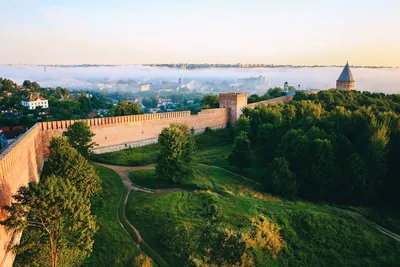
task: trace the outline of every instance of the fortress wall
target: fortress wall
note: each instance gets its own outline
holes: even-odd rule
[[[0,154],[0,205],[11,204],[11,196],[17,192],[18,188],[22,185],[26,185],[30,181],[38,181],[43,164],[44,161],[41,134],[41,128],[39,123],[36,123],[31,129],[21,136]],[[8,250],[8,248],[18,242],[20,238],[20,234],[6,231],[4,227],[0,225],[0,266],[12,266],[14,258],[14,254]],[[0,215],[2,218],[6,215],[3,210],[0,209]]]
[[[155,114],[146,114],[116,117],[82,120],[87,122],[91,129],[95,134],[93,140],[99,144],[98,149],[105,151],[115,148],[120,149],[125,148],[125,144],[135,143],[142,144],[154,142],[163,128],[168,127],[170,123],[177,122],[187,124],[191,129],[192,127],[199,133],[207,127],[216,128],[220,128],[225,127],[228,121],[228,109],[224,108],[203,110],[196,115],[190,115],[190,111],[175,112]],[[25,185],[30,181],[38,181],[45,157],[49,154],[48,146],[52,137],[60,135],[72,124],[77,121],[74,120],[70,121],[59,121],[38,123],[1,153],[0,158],[0,205],[11,204],[11,196],[16,193],[18,189],[21,185]],[[21,234],[8,232],[4,228],[0,226],[0,267],[12,266],[15,255],[7,249],[18,242]],[[0,208],[0,216],[5,216],[4,211]]]
[[[162,129],[169,126],[169,124],[174,122],[183,123],[196,130],[202,130],[207,127],[216,128],[226,126],[228,119],[228,110],[223,108],[203,110],[196,115],[190,115],[190,111],[175,112],[152,114],[145,114],[115,117],[82,120],[88,123],[95,135],[92,140],[99,145],[94,149],[99,152],[114,151],[123,149],[128,147],[152,143],[158,136]],[[45,157],[49,154],[48,146],[50,141],[53,136],[60,136],[68,127],[76,121],[57,121],[55,122],[45,122],[41,123],[44,152]]]

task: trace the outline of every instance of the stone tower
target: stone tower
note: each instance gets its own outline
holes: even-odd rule
[[[228,108],[229,116],[229,121],[231,125],[234,125],[239,118],[242,113],[242,109],[247,106],[248,101],[248,97],[247,93],[234,93],[229,92],[225,93],[220,93],[219,98],[219,107],[222,108]]]
[[[348,61],[341,74],[336,82],[336,89],[341,90],[354,90],[355,85],[355,81],[354,79],[348,63]]]

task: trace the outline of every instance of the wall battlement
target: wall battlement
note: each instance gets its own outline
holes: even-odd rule
[[[191,115],[189,111],[152,114],[145,114],[126,116],[80,120],[73,120],[46,122],[38,123],[18,139],[0,154],[0,205],[9,205],[11,201],[11,196],[16,193],[20,186],[25,185],[30,181],[38,181],[45,157],[49,155],[48,147],[52,137],[61,135],[69,126],[78,121],[85,121],[91,128],[95,135],[93,141],[100,145],[96,149],[100,152],[114,151],[137,145],[155,142],[162,129],[175,122],[186,124],[197,132],[203,131],[206,127],[215,128],[224,128],[230,121],[233,125],[240,116],[243,108],[248,107],[252,108],[260,104],[272,104],[291,101],[288,97],[274,99],[247,105],[247,94],[241,93],[221,93],[220,98],[220,108],[204,110],[195,115]],[[19,242],[21,234],[10,232],[0,225],[0,267],[12,266],[15,256],[10,248]],[[3,211],[0,207],[0,216],[6,216]]]

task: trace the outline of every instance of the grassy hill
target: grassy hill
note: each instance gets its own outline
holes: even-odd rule
[[[217,263],[207,259],[213,249],[217,249],[216,244],[210,236],[221,231],[231,231],[247,242],[245,252],[247,259],[252,261],[255,266],[383,266],[394,265],[400,261],[400,244],[375,230],[366,220],[347,211],[338,209],[332,206],[299,201],[289,201],[261,193],[253,183],[239,178],[227,172],[211,168],[197,172],[194,184],[203,179],[207,179],[212,186],[204,190],[186,191],[163,194],[150,194],[135,192],[131,194],[127,208],[127,216],[141,232],[146,241],[174,266],[197,263],[206,264]],[[151,180],[152,187],[161,188],[162,184],[157,185],[153,170],[132,172],[130,180],[144,186],[149,184],[146,179]],[[253,222],[261,219],[268,223],[257,228]],[[270,240],[265,245],[257,241],[257,236]],[[271,225],[280,231],[271,231]],[[253,242],[257,245],[250,246]]]
[[[141,192],[131,192],[126,209],[127,217],[141,233],[146,242],[164,258],[172,266],[232,266],[236,264],[243,266],[396,266],[400,261],[400,244],[379,232],[365,218],[347,210],[343,210],[331,205],[301,201],[290,201],[265,193],[259,184],[245,179],[228,171],[239,172],[228,164],[227,157],[232,147],[230,131],[227,129],[222,131],[210,132],[196,137],[198,149],[196,155],[197,163],[194,180],[178,185],[157,179],[154,170],[135,171],[130,174],[131,181],[138,186],[156,189],[181,187],[183,191],[150,194]],[[97,155],[96,160],[106,163],[133,166],[147,165],[155,162],[158,144],[145,147]],[[249,178],[258,177],[263,170],[256,162],[249,168],[240,173]],[[230,170],[227,171],[203,164],[219,166]]]
[[[135,243],[126,233],[117,222],[116,217],[118,207],[122,197],[125,196],[126,192],[122,182],[117,173],[110,169],[96,165],[96,168],[102,181],[102,185],[103,189],[100,196],[96,200],[92,207],[94,215],[97,215],[97,222],[99,229],[94,237],[94,243],[93,252],[84,265],[85,266],[134,266],[133,263],[135,258],[140,255],[140,251],[137,248]]]

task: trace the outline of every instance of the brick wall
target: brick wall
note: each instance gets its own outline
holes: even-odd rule
[[[42,166],[43,166],[43,151],[40,124],[37,124],[13,143],[0,154],[0,201],[2,205],[11,203],[11,195],[16,193],[18,189],[21,185],[25,185],[30,181],[38,181]],[[20,237],[19,233],[13,233],[5,230],[4,226],[0,226],[0,267],[7,266],[11,266],[14,259],[14,254],[7,249],[18,242]],[[0,209],[0,216],[5,216],[4,211]]]
[[[146,140],[154,140],[162,130],[163,128],[168,127],[170,123],[177,122],[184,123],[198,131],[204,130],[207,127],[216,128],[225,127],[228,121],[228,109],[224,108],[211,109],[204,110],[196,115],[190,115],[189,111],[154,114],[148,114],[84,120],[95,134],[94,141],[100,145],[96,148],[105,150],[115,148],[120,149],[125,148],[125,144],[139,142],[146,142]],[[0,201],[2,205],[11,203],[11,195],[15,194],[21,185],[25,185],[30,181],[38,181],[45,157],[49,154],[48,146],[52,137],[60,135],[72,124],[77,121],[56,121],[38,123],[0,154]],[[0,267],[12,266],[15,255],[7,249],[19,241],[21,233],[17,233],[7,232],[4,227],[0,227]],[[0,209],[0,216],[5,216],[4,211]]]
[[[118,150],[113,148],[118,148],[122,149],[133,143],[157,138],[162,129],[169,126],[169,124],[175,122],[184,123],[196,130],[201,130],[207,127],[215,128],[226,126],[228,119],[228,113],[227,109],[222,108],[204,110],[196,115],[190,115],[189,111],[163,113],[155,114],[146,114],[95,119],[81,120],[88,123],[95,135],[93,139],[98,145],[95,149],[102,151]],[[48,149],[49,143],[52,137],[61,135],[68,127],[76,121],[57,121],[55,122],[45,122],[41,123],[41,131],[44,148],[44,154],[46,157],[49,153]]]

